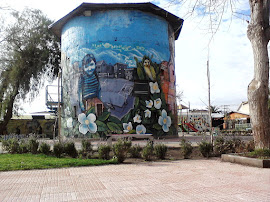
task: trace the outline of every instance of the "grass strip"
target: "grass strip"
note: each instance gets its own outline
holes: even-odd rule
[[[86,159],[64,158],[58,158],[41,154],[36,155],[30,154],[0,154],[0,171],[24,170],[39,169],[59,168],[68,167],[92,166],[104,165],[109,164],[116,164],[117,162],[116,160],[112,160],[92,159]]]

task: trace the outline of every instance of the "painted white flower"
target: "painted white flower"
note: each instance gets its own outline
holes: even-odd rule
[[[136,130],[136,134],[145,134],[146,133],[146,129],[144,125],[137,125]]]
[[[148,110],[143,111],[145,112],[145,117],[147,117],[151,118],[151,111],[147,109]]]
[[[145,100],[146,104],[147,109],[148,108],[152,108],[153,104],[153,101],[151,100],[147,101],[149,100]]]
[[[141,116],[137,114],[136,114],[134,118],[133,119],[134,123],[141,123],[142,119],[141,121]]]
[[[160,90],[157,82],[153,83],[154,82],[149,82],[150,90],[150,91],[152,94],[156,93],[160,93]]]
[[[124,130],[122,130],[126,133],[130,132],[133,128],[132,124],[131,123],[131,122],[127,123],[123,123],[123,126]]]
[[[73,120],[71,116],[70,118],[68,118],[66,123],[68,128],[72,128],[73,126]]]
[[[171,127],[171,117],[169,116],[167,116],[167,113],[163,108],[161,116],[160,115],[158,121],[159,125],[161,125],[164,132],[168,132],[169,130],[170,125]]]
[[[97,126],[95,122],[96,121],[96,117],[95,114],[91,113],[86,117],[87,116],[83,113],[82,113],[78,115],[78,120],[81,124],[79,126],[79,131],[83,134],[85,135],[88,131],[91,133],[95,133],[97,130]]]
[[[154,101],[154,106],[156,109],[160,109],[161,107],[162,102],[160,98],[159,98],[155,100]]]

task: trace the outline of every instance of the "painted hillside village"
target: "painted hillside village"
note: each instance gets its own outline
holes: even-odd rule
[[[112,134],[152,134],[154,138],[177,137],[186,134],[193,134],[198,135],[208,133],[213,130],[214,134],[237,132],[251,135],[251,127],[248,102],[239,103],[239,108],[235,111],[219,111],[210,115],[207,109],[193,109],[181,103],[177,103],[176,98],[175,53],[175,41],[179,37],[183,23],[182,19],[162,9],[158,11],[152,3],[140,4],[117,4],[120,10],[114,10],[114,4],[109,4],[105,13],[99,10],[104,8],[102,4],[90,4],[84,3],[72,12],[50,26],[50,30],[61,39],[61,59],[62,71],[58,78],[58,86],[47,86],[45,94],[48,111],[35,113],[28,115],[13,116],[3,134],[38,134],[50,138],[58,136],[77,138],[104,138]],[[147,34],[157,27],[161,30],[155,35]],[[121,16],[122,20],[114,19],[113,16]],[[125,10],[132,7],[134,10]],[[113,27],[108,25],[113,22]],[[76,29],[79,25],[82,29]],[[147,23],[151,21],[151,26]],[[134,30],[138,31],[134,35]]]

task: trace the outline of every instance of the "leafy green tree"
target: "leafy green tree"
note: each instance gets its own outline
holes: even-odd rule
[[[3,32],[4,36],[2,36],[0,60],[0,120],[3,119],[0,123],[0,134],[6,132],[6,125],[18,107],[18,100],[25,99],[27,94],[30,95],[30,101],[38,94],[39,90],[44,84],[45,79],[52,79],[57,75],[60,64],[60,43],[53,34],[49,32],[48,27],[52,22],[40,10],[26,9],[20,13],[18,12],[12,12],[11,15],[14,18],[11,20],[12,24],[8,25]]]

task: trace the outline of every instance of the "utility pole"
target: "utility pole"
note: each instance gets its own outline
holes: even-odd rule
[[[223,110],[224,116],[226,115],[226,111],[230,105],[221,105],[222,108],[223,106]]]
[[[210,78],[209,63],[209,58],[208,56],[207,65],[207,72],[208,88],[208,109],[209,119],[210,133],[210,137],[211,143],[213,146],[213,140],[212,125],[211,108],[211,104],[210,89]]]

